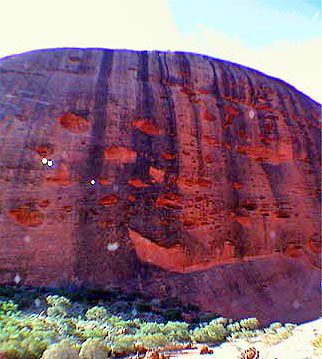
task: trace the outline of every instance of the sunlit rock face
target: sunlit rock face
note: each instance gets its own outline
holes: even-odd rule
[[[313,319],[319,315],[320,227],[320,122],[321,106],[283,82],[241,66],[195,54],[91,49],[58,49],[32,52],[0,60],[0,279],[2,283],[13,282],[18,273],[21,283],[38,286],[62,286],[68,283],[103,288],[118,286],[127,290],[140,288],[157,296],[174,296],[229,317],[256,316],[263,321]]]

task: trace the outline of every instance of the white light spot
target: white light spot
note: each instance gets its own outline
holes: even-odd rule
[[[93,179],[91,181],[90,179],[90,184],[93,185],[97,182]]]
[[[119,247],[119,243],[117,242],[113,242],[115,243],[109,243],[107,247],[108,250],[110,251],[114,251],[118,249]]]
[[[17,273],[14,279],[15,283],[18,284],[21,280],[21,278],[18,273]]]
[[[47,158],[44,157],[44,159],[43,157],[41,161],[43,165],[46,165],[48,161]]]
[[[31,239],[32,238],[28,235],[24,237],[24,241],[27,243],[29,243]]]
[[[41,303],[39,298],[37,298],[37,300],[36,298],[34,302],[36,307],[38,308],[39,307]]]
[[[271,231],[270,230],[269,235],[271,239],[275,239],[276,237],[276,232],[275,231]]]
[[[249,113],[249,117],[252,119],[253,118],[255,114],[253,110],[250,110]]]
[[[300,304],[298,300],[294,300],[293,303],[292,302],[294,308],[297,309],[300,307]]]
[[[52,160],[48,160],[47,164],[49,167],[53,166],[53,161]]]

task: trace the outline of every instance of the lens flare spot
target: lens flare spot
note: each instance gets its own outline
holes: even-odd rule
[[[14,278],[15,283],[18,284],[21,280],[21,278],[18,273],[17,273]]]
[[[107,249],[110,251],[116,251],[119,247],[119,243],[117,242],[112,242],[114,243],[110,243],[107,245]]]

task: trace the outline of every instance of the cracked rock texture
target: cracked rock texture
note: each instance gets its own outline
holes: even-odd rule
[[[0,283],[13,283],[18,274],[21,284],[56,287],[70,284],[106,289],[117,286],[127,290],[138,288],[157,296],[177,296],[182,300],[231,318],[255,316],[263,322],[312,320],[320,315],[320,127],[321,106],[286,83],[245,67],[196,54],[89,49],[53,49],[22,54],[0,60]]]

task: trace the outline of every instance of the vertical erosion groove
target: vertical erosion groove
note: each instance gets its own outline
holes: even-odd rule
[[[86,173],[84,178],[97,178],[101,173],[104,159],[103,154],[104,146],[106,145],[105,141],[107,122],[108,122],[107,115],[108,91],[108,79],[112,69],[113,55],[113,51],[104,51],[99,73],[95,93],[95,99],[93,111],[93,115],[94,121],[92,126],[91,139],[88,156],[86,162]]]
[[[189,100],[193,111],[193,119],[196,133],[197,145],[197,149],[198,171],[198,176],[203,178],[204,167],[203,158],[203,154],[201,140],[202,133],[201,132],[201,120],[199,115],[197,106],[191,100],[191,96],[189,96]],[[193,88],[193,84],[191,78],[191,70],[190,61],[185,53],[178,54],[179,66],[179,70],[182,75],[182,82],[183,86],[187,86]]]
[[[219,87],[217,75],[215,67],[215,65],[212,61],[208,61],[212,69],[213,75],[213,94],[216,98],[217,103],[220,99],[221,101],[221,96]]]
[[[104,159],[103,156],[104,147],[106,146],[105,135],[106,137],[107,117],[108,93],[109,93],[108,80],[112,70],[113,58],[113,51],[103,51],[102,59],[97,80],[95,91],[95,98],[93,112],[93,117],[94,121],[92,125],[91,138],[91,142],[89,146],[86,162],[81,177],[85,180],[98,177],[102,171]],[[83,182],[81,183],[83,195],[80,201],[80,208],[78,228],[76,234],[76,250],[74,271],[81,279],[83,273],[85,276],[90,269],[90,265],[97,253],[88,251],[92,235],[87,227],[88,217],[88,213],[87,209],[96,202],[97,194],[95,188],[85,188]]]
[[[166,71],[166,75],[163,67],[162,60],[159,52],[158,57],[160,80],[160,84],[163,90],[163,94],[165,97],[165,103],[166,115],[168,127],[168,134],[167,139],[170,145],[170,151],[172,155],[175,154],[174,164],[169,172],[172,172],[177,178],[179,174],[179,155],[177,139],[177,122],[174,103],[172,96],[171,89],[168,85],[164,85],[169,83],[169,71],[166,58],[166,53],[163,54],[163,58],[164,64]],[[167,170],[166,177],[166,182],[168,182],[169,175]]]
[[[136,108],[135,112],[137,116],[154,122],[154,99],[152,89],[149,83],[149,64],[148,53],[147,51],[137,52],[138,60],[138,81],[137,85],[139,88],[137,92],[136,104]],[[149,135],[138,130],[133,130],[133,138],[134,148],[137,153],[137,159],[133,174],[144,181],[147,181],[149,177],[149,170],[153,154],[152,151],[152,136]]]

